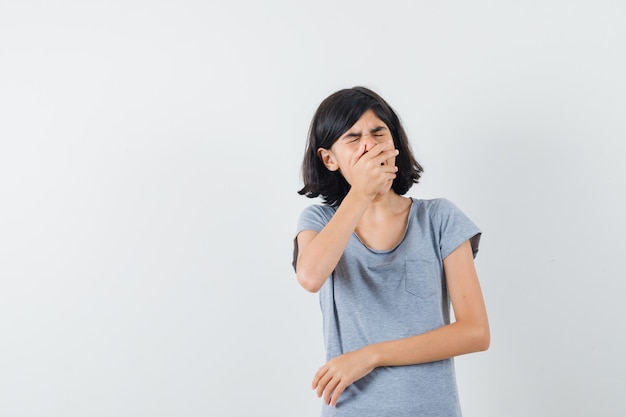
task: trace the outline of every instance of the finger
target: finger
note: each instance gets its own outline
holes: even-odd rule
[[[398,151],[394,149],[395,150],[391,150],[375,155],[369,156],[372,151],[368,152],[362,159],[366,160],[366,166],[375,167],[379,167],[385,165],[393,166],[396,164],[387,164],[386,162],[392,159],[398,155]]]
[[[325,388],[324,393],[324,403],[329,405],[331,400],[331,396],[336,389],[340,382],[339,378],[333,378],[327,385]]]
[[[389,140],[390,141],[380,142],[382,143],[377,143],[367,152],[370,153],[371,151],[371,155],[377,155],[381,153],[389,150],[393,150],[395,149],[395,145],[393,141]]]
[[[321,397],[324,392],[327,388],[328,382],[332,379],[332,375],[328,372],[319,382],[317,386],[317,397]]]
[[[335,406],[341,394],[342,394],[346,387],[344,384],[339,384],[334,390],[332,396],[330,400],[330,403],[328,403],[331,407]]]
[[[370,149],[365,155],[371,159],[379,158],[383,156],[390,155],[395,156],[397,149],[394,147],[392,142],[377,144]]]
[[[382,144],[376,144],[371,148],[367,151],[363,153],[362,158],[365,159],[372,160],[376,158],[381,155],[381,153],[385,151],[385,149],[380,145]]]
[[[351,162],[351,166],[355,164],[365,153],[366,147],[364,143],[360,144],[356,152],[352,155]]]
[[[326,366],[322,366],[315,375],[313,380],[312,383],[312,389],[316,389],[322,377],[328,372],[328,368]]]
[[[387,164],[383,164],[381,168],[381,171],[384,173],[388,173],[395,174],[398,170],[399,168],[395,165]]]
[[[392,149],[380,153],[373,159],[375,162],[379,162],[383,163],[392,158],[396,157],[399,153],[400,152],[396,149]]]
[[[374,160],[372,159],[377,158],[384,152],[389,151],[393,152],[395,148],[393,141],[386,141],[388,142],[378,143],[375,144],[368,150],[365,149],[365,144],[360,145],[357,153],[359,153],[359,157],[353,161],[356,163],[360,158],[364,158],[370,160]]]

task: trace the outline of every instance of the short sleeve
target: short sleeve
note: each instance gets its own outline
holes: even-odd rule
[[[334,209],[328,206],[316,205],[311,205],[304,209],[300,215],[297,224],[296,233],[294,239],[294,245],[292,265],[295,271],[298,252],[298,248],[297,235],[304,230],[310,230],[320,232],[326,225],[334,213]]]
[[[304,209],[300,215],[297,225],[296,236],[303,230],[311,230],[319,232],[323,229],[330,219],[332,214],[328,213],[324,206],[316,205],[311,205]]]
[[[451,202],[445,199],[438,200],[437,214],[439,230],[439,235],[440,249],[443,260],[464,242],[469,240],[472,248],[473,256],[476,257],[482,232],[460,209]]]

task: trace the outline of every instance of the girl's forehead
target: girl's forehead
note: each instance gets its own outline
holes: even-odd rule
[[[355,129],[372,128],[378,127],[382,126],[387,127],[387,126],[375,113],[372,109],[368,109],[357,121],[349,130]]]

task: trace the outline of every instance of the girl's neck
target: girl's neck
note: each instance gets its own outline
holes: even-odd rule
[[[391,191],[384,195],[380,196],[371,203],[366,211],[361,218],[355,230],[356,234],[363,243],[371,249],[382,250],[389,250],[397,246],[405,234],[412,200],[408,198],[397,195],[395,192]]]
[[[397,194],[392,189],[380,196],[377,196],[370,204],[362,217],[375,221],[379,219],[397,215],[404,212],[411,204],[411,199]]]

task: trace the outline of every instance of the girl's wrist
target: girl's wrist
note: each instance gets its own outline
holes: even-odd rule
[[[358,191],[355,188],[351,188],[344,199],[348,199],[353,202],[357,204],[362,204],[368,206],[374,199],[377,196],[375,195],[372,196]]]
[[[368,364],[372,369],[377,367],[382,366],[382,356],[379,349],[377,344],[373,344],[367,346],[363,348]]]

